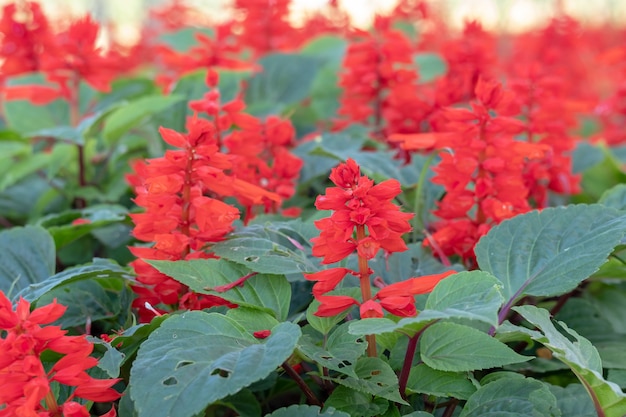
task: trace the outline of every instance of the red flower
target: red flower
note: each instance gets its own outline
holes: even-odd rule
[[[41,326],[56,320],[62,316],[67,308],[54,302],[51,304],[38,308],[31,312],[29,303],[21,298],[15,309],[4,293],[0,292],[0,329],[5,332],[0,339],[0,404],[5,405],[0,411],[0,416],[18,416],[43,415],[54,417],[69,416],[74,417],[89,416],[87,409],[72,399],[78,397],[91,401],[108,402],[120,398],[121,394],[112,388],[120,379],[94,379],[85,372],[97,365],[98,360],[90,356],[94,346],[83,336],[66,336],[66,332],[57,326]],[[64,404],[58,404],[50,386],[52,381],[75,388]],[[43,366],[40,357],[44,351],[52,351],[63,356],[46,372]],[[113,409],[107,416],[116,416]]]

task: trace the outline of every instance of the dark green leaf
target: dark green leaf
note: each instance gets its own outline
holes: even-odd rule
[[[540,296],[554,296],[570,291],[599,268],[605,262],[609,254],[622,238],[626,229],[626,216],[621,215],[616,210],[600,205],[573,205],[565,207],[549,208],[539,211],[534,211],[512,218],[495,227],[479,241],[475,249],[477,260],[481,270],[490,272],[504,284],[503,293],[507,302],[511,303],[525,295]]]
[[[513,378],[502,378],[483,386],[470,397],[459,417],[548,417],[560,417],[561,414],[557,407],[557,401],[546,385],[539,381],[528,378],[523,379]]]
[[[44,228],[33,226],[17,227],[0,232],[0,290],[10,297],[22,290],[30,285],[36,285],[47,279],[50,275],[54,274],[56,264],[54,240]]]
[[[33,303],[49,291],[55,288],[74,282],[96,278],[122,278],[128,280],[132,279],[132,275],[129,273],[128,269],[120,266],[112,260],[95,258],[91,263],[68,268],[61,272],[51,276],[43,281],[30,285],[24,288],[13,298],[17,300],[20,296]]]
[[[583,385],[579,384],[571,384],[564,388],[559,386],[551,385],[548,386],[551,392],[556,397],[558,408],[560,409],[562,417],[598,417],[592,402]]]
[[[168,417],[174,415],[178,417],[192,417],[203,411],[207,406],[237,392],[253,383],[266,377],[285,361],[292,353],[300,336],[300,327],[291,323],[282,323],[272,329],[272,334],[261,343],[234,321],[220,314],[193,311],[166,319],[149,337],[142,345],[132,366],[130,380],[130,394],[140,417]]]
[[[351,416],[368,417],[378,416],[385,412],[389,406],[389,402],[382,398],[372,397],[371,395],[343,386],[337,386],[333,391],[329,398],[325,402],[325,407],[333,407]]]
[[[290,285],[283,276],[263,274],[258,274],[248,279],[241,286],[237,286],[225,292],[215,292],[212,288],[230,284],[251,272],[247,268],[223,259],[199,259],[186,261],[147,261],[161,272],[186,285],[197,293],[216,295],[236,304],[251,308],[262,309],[273,314],[280,320],[286,320],[290,303],[291,291]]]
[[[421,393],[441,397],[452,397],[463,400],[467,399],[477,390],[465,373],[447,372],[433,369],[424,364],[420,364],[412,368],[407,385],[407,390],[416,393]]]

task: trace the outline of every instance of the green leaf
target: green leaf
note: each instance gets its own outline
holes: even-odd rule
[[[461,372],[499,367],[504,365],[528,361],[531,357],[519,355],[506,345],[482,332],[471,327],[449,322],[440,322],[433,325],[424,331],[420,339],[420,354],[423,362],[433,369],[444,371]]]
[[[419,79],[420,83],[426,83],[431,81],[440,76],[444,75],[447,71],[447,64],[439,54],[431,53],[421,53],[414,55],[413,60],[418,69]]]
[[[106,141],[111,144],[117,141],[124,134],[137,125],[145,118],[165,110],[174,104],[182,100],[183,96],[177,95],[162,96],[160,95],[152,95],[148,96],[144,96],[134,100],[126,105],[118,108],[111,113],[106,119],[105,125],[102,133]]]
[[[556,397],[557,405],[560,410],[563,417],[598,417],[592,402],[583,385],[579,384],[571,384],[566,387],[562,387],[553,385],[548,386],[552,394]]]
[[[558,410],[556,399],[545,384],[539,381],[528,378],[523,379],[513,378],[502,378],[481,387],[471,396],[464,407],[459,417],[548,417],[560,417],[562,413]]]
[[[203,411],[206,407],[268,376],[291,355],[301,334],[298,326],[291,323],[282,323],[272,329],[272,334],[261,343],[234,321],[220,314],[193,311],[167,318],[149,337],[142,345],[132,366],[130,378],[130,395],[134,401],[139,417],[168,417],[174,415],[178,417],[192,417]]]
[[[355,372],[355,367],[358,358],[362,356],[366,349],[367,345],[360,337],[352,335],[347,332],[348,323],[344,323],[333,331],[325,344],[325,348],[316,345],[310,336],[304,335],[300,340],[298,344],[298,351],[311,360],[319,365],[353,377],[358,378]]]
[[[599,147],[593,145],[586,141],[580,141],[576,147],[572,154],[572,173],[580,173],[602,162],[605,157],[604,151]]]
[[[322,411],[319,406],[303,405],[293,405],[288,407],[284,407],[276,410],[270,414],[266,414],[265,417],[295,417],[293,416],[302,417],[350,417],[350,414],[335,410],[333,407],[326,407],[326,411]]]
[[[122,278],[128,280],[132,279],[132,275],[129,273],[128,269],[120,266],[112,260],[96,258],[90,263],[69,268],[63,271],[51,276],[44,280],[26,287],[21,290],[13,299],[17,300],[22,297],[34,304],[42,296],[53,289],[74,282],[96,278]]]
[[[237,286],[225,292],[217,292],[210,289],[220,286],[231,284],[240,278],[251,273],[246,267],[230,262],[224,259],[198,259],[186,261],[147,261],[161,272],[186,285],[194,291],[203,294],[217,295],[231,302],[245,307],[261,309],[271,313],[279,320],[285,320],[288,313],[291,294],[291,287],[284,276],[264,274],[258,274],[246,280],[243,285]]]
[[[231,234],[229,239],[215,244],[211,248],[212,252],[221,257],[245,266],[251,270],[260,273],[285,275],[290,274],[300,274],[304,272],[314,272],[318,269],[309,258],[311,245],[309,241],[311,237],[309,229],[304,229],[302,221],[294,222],[280,222],[261,224],[252,224]]]
[[[51,290],[38,299],[38,304],[43,305],[50,304],[55,298],[59,304],[67,306],[67,310],[60,319],[53,323],[59,325],[63,328],[86,325],[87,321],[92,323],[104,319],[114,319],[130,306],[127,305],[131,297],[130,290],[124,286],[124,280],[117,278],[107,278],[105,282],[95,279],[79,281]]]
[[[526,305],[512,308],[542,332],[531,331],[527,332],[532,338],[552,351],[553,357],[567,364],[583,385],[591,397],[598,413],[603,409],[605,417],[623,417],[626,413],[626,396],[616,384],[606,381],[603,377],[601,360],[597,350],[590,342],[571,329],[563,322],[555,322],[563,329],[563,333],[558,330],[552,322],[548,311],[531,305]]]
[[[45,168],[50,164],[52,158],[50,154],[42,153],[36,153],[14,160],[13,160],[0,166],[0,191],[2,191],[11,186],[12,186],[25,179],[32,174]]]
[[[471,271],[467,272],[461,272],[450,276],[441,281],[430,294],[424,309],[440,311],[448,314],[452,317],[456,317],[479,320],[494,325],[498,324],[498,311],[504,301],[501,291],[503,286],[493,275],[483,271]]]
[[[368,394],[343,386],[337,386],[329,397],[325,402],[325,408],[333,407],[337,409],[341,412],[345,411],[349,416],[369,417],[378,416],[385,412],[389,406],[389,402],[383,398],[373,397]]]
[[[65,126],[69,125],[69,106],[66,100],[57,99],[46,105],[35,105],[26,100],[17,100],[5,101],[2,103],[4,107],[4,114],[8,127],[26,136],[31,132],[36,132],[36,131],[57,126]],[[23,85],[50,85],[45,79],[44,74],[38,73],[27,75],[9,77],[6,84],[10,86]]]
[[[604,192],[597,203],[620,210],[626,210],[626,184],[619,184]]]
[[[311,56],[324,59],[324,60],[333,62],[340,63],[345,54],[348,42],[342,37],[330,35],[321,35],[312,39],[305,44],[300,51],[302,55]]]
[[[248,389],[244,389],[215,403],[219,405],[225,406],[237,412],[237,416],[242,417],[257,417],[261,415],[261,406],[253,393]]]
[[[125,355],[116,349],[109,343],[105,342],[98,338],[90,336],[86,336],[88,340],[95,345],[96,349],[100,348],[105,350],[105,352],[98,360],[98,367],[107,373],[110,378],[117,378],[120,373],[120,368],[123,362]]]
[[[453,397],[462,400],[468,399],[477,389],[467,377],[467,374],[461,373],[441,371],[433,369],[424,364],[419,364],[411,369],[410,375],[407,384],[407,390],[416,393],[421,393],[441,397]]]
[[[45,229],[35,226],[27,226],[25,227],[16,227],[0,232],[0,290],[9,297],[30,285],[35,285],[45,280],[54,273],[56,265],[54,240]]]
[[[118,205],[94,205],[84,209],[78,210],[70,210],[59,213],[54,213],[39,219],[37,225],[44,227],[53,237],[57,248],[61,248],[99,228],[124,221],[126,219],[128,211],[125,207]],[[73,226],[72,222],[78,219],[88,220],[89,222]]]
[[[539,296],[553,296],[569,292],[606,262],[607,257],[622,238],[626,229],[626,216],[621,215],[616,210],[600,205],[571,205],[566,207],[548,208],[541,211],[533,211],[508,220],[495,227],[479,241],[475,248],[476,258],[481,270],[489,272],[499,279],[503,284],[503,293],[509,305],[524,295]]]
[[[266,55],[259,60],[259,65],[263,67],[263,71],[254,75],[249,81],[245,94],[245,101],[249,106],[248,110],[252,114],[260,116],[275,113],[280,113],[288,106],[296,103],[309,96],[312,84],[322,61],[313,57],[294,54],[272,53]]]
[[[502,284],[490,274],[482,271],[472,271],[470,272],[462,272],[450,276],[441,281],[429,295],[425,309],[415,317],[404,318],[396,322],[385,318],[354,321],[350,323],[350,333],[358,335],[374,334],[378,335],[397,331],[412,336],[434,321],[449,318],[476,320],[492,324],[497,323],[497,312],[503,300],[500,292]]]
[[[347,377],[330,378],[335,382],[349,388],[368,394],[379,397],[402,404],[408,404],[401,397],[398,390],[398,380],[396,375],[389,365],[381,359],[376,357],[363,357],[358,360],[354,370],[358,378],[346,376]]]

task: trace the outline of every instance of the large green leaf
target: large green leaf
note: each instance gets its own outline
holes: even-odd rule
[[[503,286],[494,276],[484,271],[471,271],[467,272],[461,272],[448,277],[441,281],[430,294],[424,309],[440,311],[448,314],[452,317],[459,317],[478,320],[495,325],[498,319],[498,310],[504,301],[501,291]]]
[[[591,397],[599,416],[608,417],[623,417],[626,413],[626,396],[616,384],[606,381],[603,377],[601,360],[597,350],[589,341],[570,328],[563,322],[555,322],[563,329],[563,333],[558,330],[550,319],[550,314],[547,310],[528,305],[512,308],[518,313],[541,331],[527,331],[531,338],[553,351],[553,357],[567,364],[583,385]]]
[[[50,165],[53,158],[51,154],[41,153],[35,153],[23,156],[7,161],[0,165],[0,192],[13,185],[14,185],[30,176],[38,171],[43,170]]]
[[[105,125],[102,133],[106,141],[111,144],[117,141],[124,134],[137,125],[145,118],[165,110],[174,104],[182,100],[183,96],[177,95],[162,96],[160,95],[152,95],[148,96],[144,96],[134,100],[126,105],[118,108],[111,113],[106,119]]]
[[[402,404],[407,404],[401,397],[398,390],[398,380],[396,375],[388,364],[380,358],[374,357],[363,357],[358,360],[354,370],[358,377],[342,376],[336,378],[332,378],[332,380],[346,387],[368,394],[379,397]]]
[[[571,205],[565,207],[551,208],[527,213],[506,221],[495,227],[479,241],[475,249],[476,257],[481,270],[489,272],[499,279],[504,286],[502,291],[509,305],[524,295],[541,296],[552,296],[562,294],[572,290],[605,263],[608,255],[620,241],[626,231],[626,216],[611,208],[601,205]]]
[[[344,412],[335,410],[333,407],[326,407],[325,411],[322,411],[319,406],[303,405],[292,405],[292,406],[281,408],[275,411],[270,414],[266,414],[265,417],[295,417],[293,416],[302,417],[350,417],[350,415]]]
[[[0,290],[11,297],[17,292],[31,285],[37,284],[47,279],[55,270],[55,244],[51,236],[45,229],[35,226],[28,226],[24,227],[17,227],[0,232]]]
[[[461,372],[499,367],[504,365],[528,361],[533,357],[519,355],[505,344],[474,328],[450,322],[440,322],[433,325],[424,331],[420,339],[420,353],[422,361],[430,367],[437,370],[455,372]]]
[[[133,364],[130,377],[130,395],[134,401],[139,417],[193,417],[210,405],[266,377],[292,355],[301,332],[298,326],[291,323],[282,323],[272,329],[272,335],[260,342],[234,321],[220,314],[193,311],[166,319],[141,347]]]
[[[604,192],[597,203],[620,210],[626,210],[626,184],[619,184],[614,187]]]
[[[593,404],[583,385],[579,384],[571,384],[566,387],[562,387],[553,385],[549,385],[550,390],[557,400],[557,404],[563,417],[598,417]]]
[[[309,56],[295,54],[271,53],[261,58],[258,63],[263,68],[262,72],[255,75],[249,80],[245,95],[245,101],[249,106],[249,111],[256,115],[265,115],[273,113],[280,113],[288,106],[296,103],[308,97],[310,92],[312,83],[323,60]]]
[[[188,286],[192,290],[198,293],[216,295],[242,306],[264,310],[270,312],[279,320],[285,320],[288,313],[291,294],[291,288],[285,277],[280,275],[258,274],[247,279],[244,283],[224,292],[215,292],[213,288],[230,284],[250,273],[250,270],[245,267],[223,259],[199,259],[186,261],[147,261],[161,272]]]
[[[411,369],[410,375],[407,384],[407,390],[414,393],[420,393],[442,397],[452,397],[463,400],[467,399],[476,391],[476,387],[468,378],[466,373],[449,372],[436,370],[429,367],[425,364],[419,364]]]
[[[350,324],[350,332],[355,335],[382,334],[398,331],[411,336],[418,332],[434,321],[445,319],[460,319],[477,320],[494,325],[497,321],[497,311],[502,304],[501,283],[490,274],[482,271],[472,271],[470,272],[462,272],[450,276],[441,281],[430,294],[426,303],[426,308],[415,317],[404,318],[396,322],[385,318],[377,318],[355,321]]]
[[[128,269],[120,266],[112,260],[96,258],[90,263],[68,268],[37,283],[31,284],[24,288],[13,298],[16,299],[22,297],[33,303],[49,291],[64,285],[74,282],[96,278],[104,279],[107,278],[122,278],[128,280],[132,279],[132,276]]]
[[[560,417],[561,413],[557,407],[556,399],[545,384],[539,381],[528,378],[501,378],[482,387],[471,396],[464,407],[459,417]]]
[[[270,274],[300,274],[304,272],[314,272],[318,269],[309,258],[311,249],[310,238],[317,235],[317,230],[311,225],[307,225],[298,220],[290,222],[279,222],[260,224],[252,224],[230,235],[229,239],[213,245],[211,249],[216,255],[245,266],[253,271]]]

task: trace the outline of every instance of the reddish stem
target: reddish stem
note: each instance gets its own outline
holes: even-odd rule
[[[360,285],[363,303],[373,298],[372,297],[370,279],[370,274],[371,274],[367,259],[359,254],[358,259],[359,269]],[[376,339],[374,335],[366,335],[366,339],[368,343],[367,351],[369,357],[377,357]],[[356,230],[357,238],[357,242],[360,241],[366,237],[364,225],[358,225]]]

